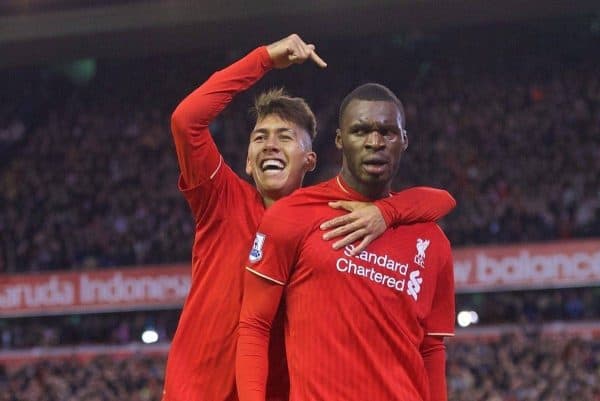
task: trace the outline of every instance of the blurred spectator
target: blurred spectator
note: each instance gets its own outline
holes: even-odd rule
[[[485,342],[479,341],[470,343],[453,340],[448,346],[448,375],[449,399],[456,401],[552,401],[583,400],[596,401],[600,399],[600,383],[597,379],[600,372],[600,345],[597,341],[591,340],[560,338],[556,339],[540,338],[535,336],[529,337],[523,334],[506,335],[498,341]]]
[[[486,325],[508,323],[526,323],[541,324],[554,321],[586,321],[600,320],[600,287],[587,287],[589,288],[568,289],[534,290],[490,293],[456,294],[456,310],[476,311],[479,317],[479,324]]]
[[[529,336],[519,333],[504,336],[498,340],[463,341],[459,338],[451,340],[448,345],[448,377],[449,399],[455,401],[597,401],[600,397],[600,383],[597,379],[600,371],[600,345],[594,340]],[[146,356],[142,354],[124,358],[120,357],[98,356],[89,361],[68,360],[63,362],[51,360],[28,364],[17,369],[0,365],[0,401],[111,401],[116,400],[159,401],[161,397],[165,356]]]
[[[552,51],[547,51],[547,37],[529,38],[527,54],[482,45],[475,51],[462,48],[463,43],[450,35],[435,42],[403,48],[390,39],[371,38],[318,44],[330,67],[323,71],[310,68],[272,74],[260,84],[264,87],[285,83],[293,93],[307,98],[316,111],[320,132],[315,145],[320,156],[318,171],[307,178],[309,184],[337,173],[339,156],[333,145],[339,99],[347,89],[367,80],[381,81],[399,93],[406,106],[410,146],[396,183],[398,187],[421,184],[448,188],[458,200],[458,207],[442,224],[455,247],[464,244],[532,241],[600,235],[600,75],[598,68],[600,49],[597,38],[582,39],[575,50],[568,39],[554,41]],[[188,260],[193,221],[177,187],[178,172],[169,131],[169,117],[177,102],[210,72],[242,52],[232,51],[230,55],[217,51],[198,56],[156,57],[145,60],[100,62],[97,77],[86,86],[78,86],[35,71],[19,74],[14,80],[6,78],[7,96],[0,97],[0,136],[13,143],[11,152],[4,154],[0,169],[0,272],[147,264]],[[232,167],[242,174],[247,143],[249,94],[242,95],[212,127],[215,138]],[[19,103],[28,107],[11,107],[11,95],[19,94],[19,81],[28,88]],[[367,58],[376,63],[356,63]]]
[[[147,311],[58,316],[25,317],[0,319],[0,332],[2,336],[2,349],[19,349],[35,347],[69,346],[78,345],[105,345],[110,344],[123,345],[136,342],[141,342],[141,334],[147,329],[154,329],[159,335],[158,342],[170,342],[179,317],[179,310],[165,310],[161,311]]]
[[[88,362],[74,360],[62,361],[44,361],[23,367],[12,374],[0,373],[0,387],[4,389],[0,394],[0,401],[119,401],[123,400],[140,401],[160,401],[162,393],[162,380],[165,362],[163,357],[150,357],[141,355],[127,358],[97,357]]]

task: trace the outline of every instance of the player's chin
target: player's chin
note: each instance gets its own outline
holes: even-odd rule
[[[364,172],[362,175],[364,180],[367,182],[377,183],[389,181],[391,176],[388,170],[384,172],[380,172],[376,173],[370,172]]]
[[[270,198],[274,200],[278,200],[291,194],[296,188],[289,185],[272,185],[268,186],[263,186],[263,193],[267,195]]]
[[[270,192],[277,192],[284,191],[289,185],[289,179],[288,175],[283,173],[271,174],[261,177],[261,181],[262,187],[266,190]]]

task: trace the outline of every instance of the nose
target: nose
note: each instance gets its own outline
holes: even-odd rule
[[[375,129],[370,132],[367,136],[365,142],[365,147],[369,149],[373,149],[377,150],[382,148],[386,146],[385,139],[383,136],[379,131]]]
[[[264,147],[263,150],[278,150],[279,148],[279,140],[276,135],[268,135],[264,143]]]

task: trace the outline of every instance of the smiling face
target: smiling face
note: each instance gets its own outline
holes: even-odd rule
[[[301,186],[305,173],[314,169],[316,164],[316,154],[312,151],[311,138],[308,132],[294,123],[285,120],[275,114],[270,114],[258,120],[250,136],[246,167],[246,173],[252,176],[258,191],[263,197],[266,207],[278,199],[289,194]]]
[[[362,100],[354,99],[346,106],[340,120],[340,127],[337,131],[336,138],[336,146],[343,151],[343,156],[341,176],[348,185],[360,193],[372,199],[381,198],[389,193],[392,180],[398,169],[401,156],[408,146],[407,138],[403,127],[402,114],[399,108],[394,102],[381,100]]]

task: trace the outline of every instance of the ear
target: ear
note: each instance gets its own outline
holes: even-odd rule
[[[404,129],[403,128],[401,132],[402,150],[405,151],[406,151],[408,147],[408,140],[407,131]]]
[[[249,155],[247,155],[246,165],[245,170],[246,174],[250,176],[252,175],[253,168],[253,164],[250,159]]]
[[[306,153],[305,158],[305,168],[307,172],[313,171],[316,167],[317,160],[317,156],[315,152],[310,151]]]
[[[342,150],[343,140],[342,142],[341,131],[338,127],[336,130],[335,144],[337,149]]]

